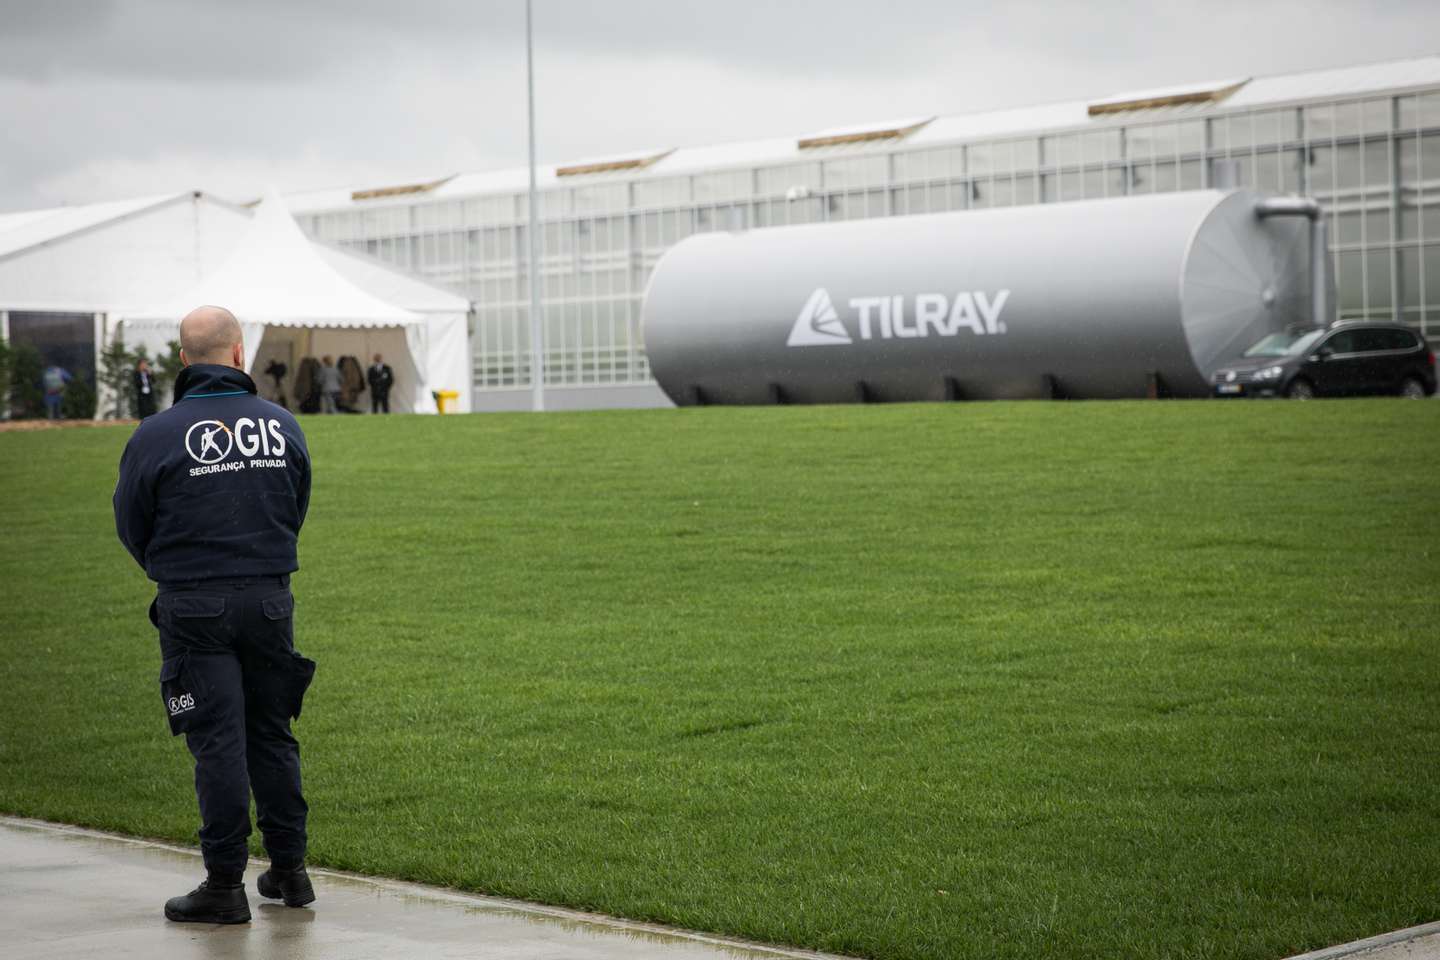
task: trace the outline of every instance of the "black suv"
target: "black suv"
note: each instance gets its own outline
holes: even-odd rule
[[[1307,327],[1269,335],[1247,350],[1240,359],[1226,363],[1211,375],[1214,396],[1227,397],[1281,396],[1299,399],[1318,397],[1387,394],[1421,399],[1436,392],[1436,359],[1423,338],[1407,326],[1395,323],[1341,321],[1325,331]]]

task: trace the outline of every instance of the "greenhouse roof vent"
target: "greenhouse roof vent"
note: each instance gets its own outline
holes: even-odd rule
[[[1190,104],[1219,102],[1230,96],[1250,81],[1250,77],[1213,82],[1193,84],[1126,93],[1092,102],[1087,105],[1088,115],[1093,116],[1137,110]]]
[[[643,169],[649,167],[673,153],[673,148],[661,151],[649,151],[639,155],[628,155],[602,158],[559,166],[555,167],[555,176],[560,177],[574,176]]]
[[[899,121],[877,125],[873,124],[855,127],[832,128],[798,139],[797,147],[802,150],[839,145],[905,138],[922,128],[936,118],[935,117],[910,118]]]
[[[352,192],[350,197],[354,201],[380,199],[389,197],[431,192],[454,178],[454,174],[437,180],[413,184],[408,184],[366,189],[359,189]]]

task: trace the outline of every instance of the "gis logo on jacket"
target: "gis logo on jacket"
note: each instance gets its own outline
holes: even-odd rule
[[[185,431],[184,442],[186,453],[201,466],[190,469],[191,476],[241,469],[267,467],[285,467],[286,442],[278,420],[241,417],[236,420],[233,429],[216,419],[197,420]],[[231,452],[238,452],[243,459],[230,460]]]
[[[184,442],[187,451],[194,460],[201,464],[213,464],[224,460],[233,449],[233,433],[219,420],[202,420],[196,422],[187,430]]]

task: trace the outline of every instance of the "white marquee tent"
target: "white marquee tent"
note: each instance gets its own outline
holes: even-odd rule
[[[363,363],[380,351],[398,376],[391,398],[394,409],[435,410],[431,390],[453,390],[461,395],[452,410],[471,409],[467,299],[365,255],[307,240],[274,198],[252,211],[196,190],[130,200],[0,215],[0,337],[48,337],[46,349],[62,348],[79,371],[98,362],[98,353],[126,317],[123,332],[128,344],[144,343],[153,355],[178,335],[178,318],[203,301],[220,301],[247,322],[247,353],[263,395],[273,396],[274,385],[263,373],[273,359],[285,363],[293,374],[284,390],[293,394],[293,375],[302,356],[354,355]],[[356,405],[368,409],[368,394],[361,394]],[[102,397],[101,412],[111,403]]]
[[[152,306],[122,311],[115,316],[129,345],[144,344],[151,353],[163,352],[168,341],[178,337],[178,319],[198,304],[227,306],[241,321],[246,343],[246,366],[268,396],[264,372],[277,360],[294,373],[302,357],[355,355],[364,366],[376,352],[383,355],[396,374],[390,400],[396,412],[435,412],[432,390],[449,389],[460,393],[458,410],[469,409],[468,301],[357,257],[312,243],[298,228],[279,196],[271,192],[259,206],[248,229],[221,265],[183,293]]]

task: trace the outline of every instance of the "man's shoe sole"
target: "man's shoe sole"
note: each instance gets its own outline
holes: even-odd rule
[[[313,891],[313,885],[307,880],[304,890],[292,895],[283,895],[278,885],[268,885],[274,882],[266,880],[268,872],[257,878],[257,890],[264,897],[270,899],[283,899],[284,904],[288,907],[301,907],[315,901],[316,897]]]
[[[164,911],[167,919],[173,922],[183,922],[213,924],[241,924],[251,922],[252,918],[248,906],[243,913],[233,911],[209,917],[185,916],[173,911],[167,906]]]

